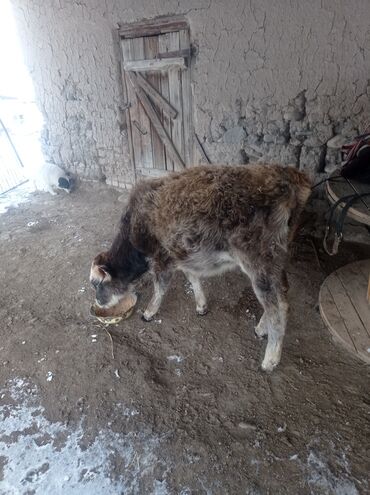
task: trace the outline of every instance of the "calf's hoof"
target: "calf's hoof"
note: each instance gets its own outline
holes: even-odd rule
[[[205,307],[201,307],[197,308],[199,307],[196,308],[196,312],[198,316],[203,316],[207,314],[208,313],[208,309],[207,306],[203,306]]]
[[[275,364],[271,363],[264,363],[264,361],[261,365],[261,367],[262,371],[267,372],[267,373],[272,372],[277,365],[278,363]]]
[[[145,322],[149,322],[153,320],[153,315],[147,314],[149,313],[144,312],[141,317],[141,319]]]
[[[261,340],[267,336],[268,332],[265,330],[257,326],[254,330],[255,336],[260,340]]]
[[[266,372],[272,372],[280,362],[280,359],[276,358],[272,358],[268,357],[268,358],[265,357],[261,365],[261,369]]]

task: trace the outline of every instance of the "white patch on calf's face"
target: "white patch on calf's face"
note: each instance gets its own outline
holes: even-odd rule
[[[100,305],[98,301],[96,299],[96,304],[101,308],[110,308],[115,306],[116,305],[123,299],[124,295],[122,295],[112,294],[110,298],[109,302],[103,305]]]

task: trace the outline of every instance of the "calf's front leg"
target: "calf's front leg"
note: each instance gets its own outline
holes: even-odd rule
[[[172,276],[172,272],[166,271],[168,272],[154,272],[153,277],[154,293],[144,313],[143,314],[142,319],[147,322],[152,320],[154,316],[158,311],[162,302],[164,296],[167,291],[171,281]]]
[[[268,313],[265,310],[258,324],[255,329],[255,333],[258,338],[262,338],[268,335],[269,317]],[[287,275],[285,270],[282,270],[281,275],[281,289],[284,299],[284,295],[289,291],[289,285]],[[283,319],[285,318],[285,307],[282,300],[280,302],[280,306],[279,310]]]
[[[196,311],[198,315],[202,316],[207,314],[208,310],[207,305],[206,298],[203,291],[199,277],[196,276],[190,273],[186,273],[187,278],[191,284],[193,291],[195,299],[196,305]]]
[[[276,280],[261,272],[251,279],[255,293],[265,311],[259,324],[256,329],[257,334],[267,334],[268,338],[265,354],[261,367],[266,371],[271,371],[278,365],[280,361],[284,336],[287,322],[288,310],[288,303],[286,294],[280,281]]]

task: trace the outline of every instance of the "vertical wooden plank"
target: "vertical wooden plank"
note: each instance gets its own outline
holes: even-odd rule
[[[153,168],[158,169],[165,169],[165,155],[164,146],[156,131],[152,125],[151,127],[151,136],[153,160]],[[146,59],[152,59],[157,58],[159,51],[159,43],[158,36],[153,36],[149,37],[146,37],[144,41],[144,50]],[[160,72],[148,71],[144,76],[154,88],[161,92],[161,77]],[[152,102],[153,106],[161,122],[163,122],[163,113],[153,101]]]
[[[169,80],[168,71],[162,71],[161,74],[161,92],[164,97],[170,102],[169,84]],[[159,53],[167,53],[169,50],[169,34],[160,35],[158,41]],[[168,135],[171,136],[171,121],[170,117],[163,113],[163,125]],[[174,170],[174,163],[172,159],[168,155],[168,154],[165,148],[165,158],[166,168],[169,172]]]
[[[183,148],[183,116],[181,96],[181,70],[174,68],[168,71],[169,82],[170,102],[171,104],[178,112],[177,118],[172,121],[172,133],[171,135],[173,143],[178,152],[184,161]],[[170,47],[169,51],[176,51],[180,49],[180,43],[179,32],[169,33],[169,41]],[[175,170],[179,170],[179,166],[175,162],[174,166]]]
[[[141,144],[141,162],[139,168],[153,168],[152,138],[151,135],[151,127],[150,122],[141,104],[138,104],[138,119],[136,122],[132,122],[133,132],[139,136]],[[132,48],[134,60],[143,60],[146,58],[144,46],[145,42],[143,37],[130,39],[130,41]]]
[[[124,79],[124,86],[126,99],[126,103],[129,105],[126,112],[128,131],[128,136],[131,158],[133,162],[133,166],[136,174],[137,164],[141,158],[141,144],[140,140],[137,140],[137,134],[133,133],[132,124],[132,119],[138,119],[138,100],[135,92],[124,76],[124,71],[122,71],[122,76]],[[124,61],[131,61],[133,57],[130,40],[121,40],[121,48]]]
[[[187,166],[192,165],[193,159],[193,154],[192,109],[191,79],[191,60],[189,56],[187,71],[182,69],[181,74],[183,121],[183,148],[184,150],[182,156]],[[190,48],[190,34],[188,29],[179,31],[180,47],[181,50]]]

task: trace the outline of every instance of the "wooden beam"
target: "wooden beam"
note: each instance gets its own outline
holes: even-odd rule
[[[148,97],[141,87],[138,84],[136,75],[130,72],[127,72],[128,79],[129,79],[140,101],[152,124],[158,135],[162,141],[168,153],[171,157],[177,163],[181,165],[181,167],[185,168],[185,165],[182,159],[171,140],[163,126],[159,118]]]
[[[124,63],[124,69],[127,71],[133,71],[137,72],[148,71],[162,71],[170,69],[176,67],[182,69],[186,69],[185,59],[182,57],[174,57],[172,58],[168,58],[145,60],[130,61]]]
[[[169,95],[170,101],[179,111],[179,117],[171,124],[171,140],[178,151],[185,160],[184,144],[183,137],[183,107],[181,85],[181,70],[168,70],[169,88]],[[168,34],[169,46],[170,50],[180,50],[179,36],[179,32],[173,32]],[[174,171],[181,170],[181,169],[175,161],[174,164]]]
[[[178,112],[170,104],[140,73],[136,73],[136,78],[138,85],[150,96],[157,106],[173,119],[177,117]]]
[[[154,19],[149,19],[133,23],[125,23],[119,25],[119,35],[124,38],[131,38],[157,35],[177,31],[183,29],[188,29],[188,24],[184,16],[162,16]]]
[[[150,121],[150,119],[148,119],[150,123],[150,129],[152,152],[153,156],[152,167],[154,169],[166,169],[166,149],[162,140],[157,133]],[[144,54],[146,59],[156,59],[159,51],[159,36],[150,36],[143,38],[144,42]],[[164,72],[158,71],[150,71],[145,74],[147,81],[155,88],[159,91],[161,91],[161,74]],[[159,117],[163,126],[164,124],[163,113],[161,109],[156,106],[152,99],[150,100],[154,109]],[[138,57],[134,59],[139,61],[143,57]],[[147,116],[144,109],[142,109],[143,113]]]
[[[169,71],[165,71],[160,73],[161,85],[161,92],[162,96],[173,105],[174,101],[171,101],[169,87]],[[158,36],[158,47],[159,53],[168,53],[171,48],[169,42],[171,32]],[[162,122],[165,129],[168,135],[172,137],[172,122],[170,118],[164,112]],[[167,171],[174,171],[174,163],[168,154],[165,147],[165,167]]]
[[[190,166],[193,162],[193,134],[192,129],[193,121],[192,102],[191,79],[191,66],[192,60],[190,56],[187,60],[188,70],[185,71],[181,71],[180,76],[181,80],[182,104],[183,132],[183,146],[184,152],[183,156],[186,164]],[[190,50],[190,34],[188,29],[186,30],[181,30],[179,33],[180,51]]]
[[[154,164],[154,153],[151,132],[151,126],[150,121],[145,111],[140,103],[136,93],[130,82],[127,83],[134,94],[133,101],[137,101],[136,105],[137,119],[136,124],[132,117],[133,130],[135,137],[135,145],[139,145],[139,148],[136,148],[136,154],[142,157],[137,160],[136,166],[147,167],[152,167]],[[124,40],[124,42],[128,42],[131,48],[131,57],[125,60],[129,61],[145,59],[146,58],[155,58],[153,57],[146,57],[145,53],[145,38],[132,38],[134,39]]]
[[[186,48],[188,49],[175,50],[175,51],[159,53],[158,54],[156,58],[161,59],[172,58],[179,57],[188,58],[191,56],[191,52],[190,48]]]

